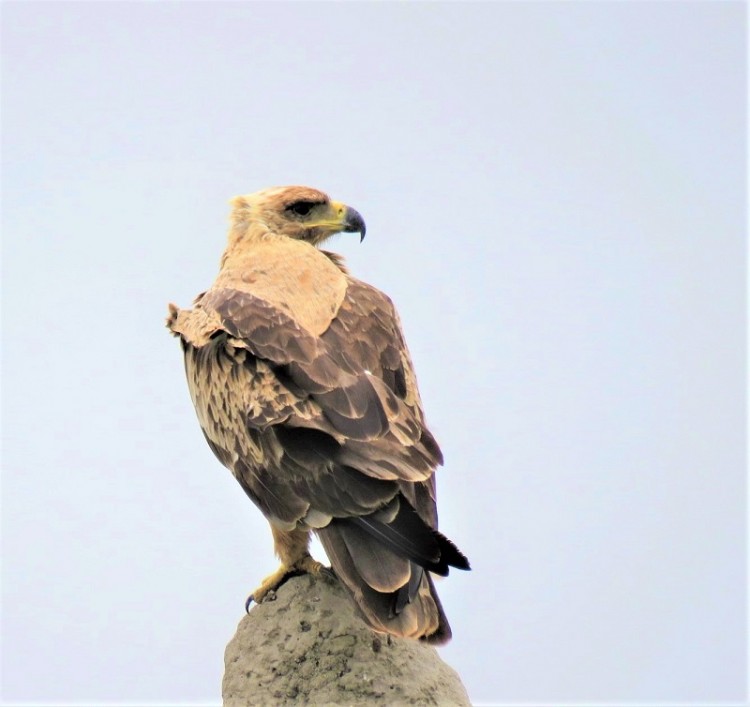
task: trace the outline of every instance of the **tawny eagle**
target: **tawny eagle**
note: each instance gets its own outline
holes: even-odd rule
[[[438,444],[426,426],[413,368],[392,300],[377,289],[349,275],[341,257],[318,248],[334,232],[359,232],[364,239],[366,225],[358,212],[314,189],[297,186],[274,188],[233,199],[228,242],[215,283],[187,311],[170,304],[168,327],[181,341],[190,393],[207,443],[269,521],[281,567],[251,595],[258,602],[293,572],[319,573],[323,567],[308,552],[310,531],[317,533],[337,574],[368,624],[377,631],[444,644],[452,634],[430,574],[447,575],[450,567],[470,569],[466,557],[437,528],[435,469],[443,460]]]

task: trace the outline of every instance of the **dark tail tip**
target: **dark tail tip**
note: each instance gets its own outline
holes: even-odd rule
[[[438,531],[434,531],[440,547],[440,559],[439,563],[441,567],[444,567],[447,575],[448,567],[452,567],[462,570],[471,570],[470,564],[468,559],[451,540]]]

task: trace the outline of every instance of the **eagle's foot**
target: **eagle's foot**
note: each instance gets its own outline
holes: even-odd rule
[[[317,577],[322,572],[327,569],[323,564],[315,560],[309,555],[305,555],[292,565],[288,566],[283,564],[273,573],[265,578],[260,585],[248,598],[245,604],[246,611],[249,611],[249,607],[251,603],[261,604],[267,597],[270,599],[269,593],[274,592],[286,582],[289,578],[307,573]]]
[[[301,559],[298,563],[295,564],[295,568],[301,572],[311,574],[315,576],[319,575],[323,570],[327,569],[323,564],[315,560],[309,555],[307,555]]]

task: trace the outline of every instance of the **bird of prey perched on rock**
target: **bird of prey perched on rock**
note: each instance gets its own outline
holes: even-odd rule
[[[281,567],[251,595],[257,603],[293,572],[319,573],[322,568],[307,552],[311,530],[319,536],[333,567],[367,622],[376,631],[442,644],[452,634],[430,574],[447,575],[450,566],[469,570],[468,560],[437,528],[435,469],[443,461],[439,446],[425,424],[414,372],[395,309],[387,295],[349,275],[341,257],[318,247],[337,232],[357,232],[364,238],[366,225],[358,212],[315,189],[292,185],[234,198],[228,242],[215,283],[187,311],[170,304],[168,327],[181,340],[189,389],[202,430],[211,449],[269,521]]]

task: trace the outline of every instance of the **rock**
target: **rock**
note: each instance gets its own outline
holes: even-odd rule
[[[222,687],[223,707],[238,707],[295,704],[326,705],[361,705],[374,703],[394,705],[452,705],[471,706],[467,694],[456,672],[442,661],[434,648],[418,641],[388,637],[374,632],[358,617],[348,596],[335,578],[305,575],[291,578],[242,619],[225,652],[225,671]]]

